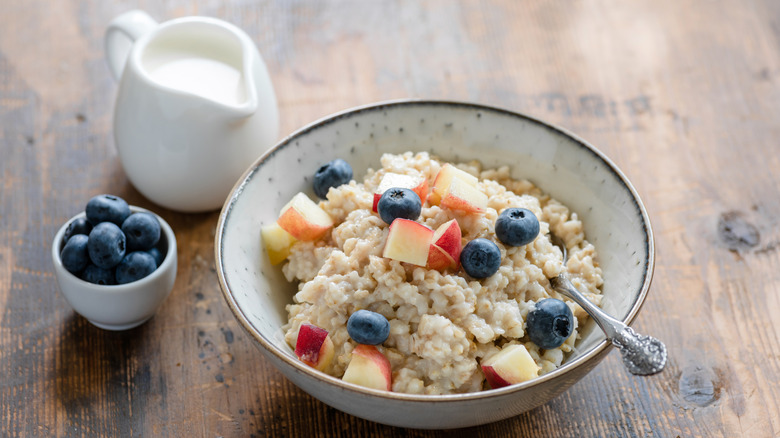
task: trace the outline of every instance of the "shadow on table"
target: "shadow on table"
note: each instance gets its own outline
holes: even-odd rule
[[[56,395],[68,418],[68,423],[78,428],[80,424],[89,425],[90,429],[95,427],[95,415],[105,416],[107,432],[122,430],[121,426],[108,424],[143,412],[143,409],[135,409],[134,405],[143,402],[131,396],[150,385],[148,367],[140,366],[135,358],[143,341],[147,323],[130,330],[115,332],[101,329],[94,326],[81,316],[74,312],[63,321],[62,335],[54,359],[54,371],[56,375]],[[91,430],[97,434],[102,431]]]
[[[556,403],[555,400],[545,405],[511,418],[478,426],[453,429],[435,430],[403,428],[372,422],[340,411],[323,403],[301,390],[278,374],[281,383],[270,398],[261,400],[248,412],[259,427],[255,430],[242,431],[245,435],[254,436],[327,437],[387,437],[410,438],[454,437],[473,438],[486,438],[528,436],[546,436],[554,434],[555,425],[549,423],[549,415]]]

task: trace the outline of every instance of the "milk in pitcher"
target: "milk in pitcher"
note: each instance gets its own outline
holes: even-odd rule
[[[143,65],[152,80],[160,85],[213,100],[228,105],[241,105],[247,97],[240,67],[240,59],[236,59],[229,53],[220,53],[209,47],[184,48],[178,47],[174,44],[160,44],[149,48],[143,59]]]
[[[238,105],[246,101],[246,94],[240,72],[236,67],[227,63],[195,53],[177,53],[154,60],[154,66],[149,71],[150,78],[158,84],[189,93],[229,105]]]

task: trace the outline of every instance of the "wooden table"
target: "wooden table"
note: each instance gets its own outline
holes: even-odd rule
[[[640,1],[341,1],[192,1],[158,2],[2,0],[0,10],[0,157],[0,436],[323,436],[606,437],[780,436],[780,3],[773,1],[644,0]],[[582,381],[546,405],[512,419],[472,429],[446,432],[402,430],[364,421],[336,411],[300,391],[267,363],[238,326],[222,297],[215,272],[213,241],[218,213],[180,214],[152,205],[130,185],[121,168],[112,137],[112,111],[117,88],[105,64],[102,39],[106,24],[116,15],[139,6],[160,20],[195,14],[224,18],[249,32],[264,56],[278,94],[283,135],[332,112],[380,100],[413,97],[474,101],[524,112],[572,130],[606,152],[633,182],[649,210],[656,237],[657,263],[652,290],[634,326],[666,341],[671,359],[665,372],[645,379],[626,374],[615,351]],[[179,271],[173,292],[153,319],[137,329],[124,332],[101,331],[73,312],[60,293],[52,269],[49,246],[58,227],[97,193],[117,193],[133,204],[154,209],[170,222],[178,237]]]

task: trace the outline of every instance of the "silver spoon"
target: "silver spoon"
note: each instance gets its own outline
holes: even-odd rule
[[[576,302],[592,317],[612,343],[620,351],[624,364],[630,373],[637,375],[651,375],[662,371],[667,361],[667,350],[663,342],[653,337],[636,333],[634,330],[606,313],[583,296],[572,284],[564,272],[549,280],[553,289]],[[564,264],[567,259],[567,250],[565,244],[555,235],[551,233],[551,242],[560,248],[563,254]]]

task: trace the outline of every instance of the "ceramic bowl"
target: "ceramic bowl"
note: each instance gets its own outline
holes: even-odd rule
[[[65,269],[60,258],[64,234],[69,224],[74,220],[86,216],[83,212],[69,220],[59,229],[54,238],[52,246],[52,256],[55,273],[61,291],[72,308],[95,326],[108,330],[125,330],[139,326],[152,317],[159,306],[171,292],[177,272],[177,249],[175,235],[168,223],[158,215],[155,215],[161,224],[161,237],[158,247],[164,255],[164,259],[158,268],[148,276],[134,282],[118,285],[98,285],[84,281]],[[131,212],[151,212],[139,207],[131,206]]]
[[[584,328],[575,350],[560,368],[533,380],[503,388],[474,393],[440,396],[403,394],[366,389],[316,371],[299,361],[285,342],[281,328],[287,317],[286,307],[297,288],[285,280],[279,267],[270,264],[259,239],[260,226],[275,221],[281,207],[299,190],[312,196],[311,177],[320,165],[338,157],[352,163],[356,180],[362,180],[368,167],[377,168],[383,152],[429,151],[447,161],[480,160],[486,168],[509,165],[514,178],[526,178],[579,214],[585,226],[586,236],[597,248],[604,279],[603,309],[628,324],[635,318],[649,290],[654,262],[654,247],[648,216],[637,194],[623,173],[601,152],[575,135],[531,117],[498,108],[466,103],[412,100],[382,103],[349,110],[312,123],[289,136],[257,160],[239,180],[224,205],[217,228],[215,250],[219,280],[230,309],[264,356],[297,386],[332,407],[363,418],[390,425],[417,428],[440,429],[472,426],[504,419],[542,405],[582,378],[610,351],[609,343],[591,320]]]

